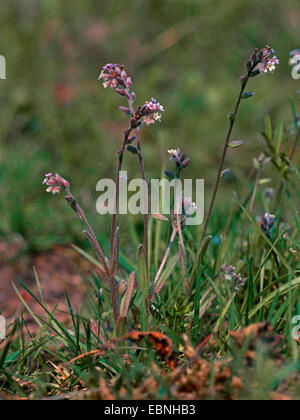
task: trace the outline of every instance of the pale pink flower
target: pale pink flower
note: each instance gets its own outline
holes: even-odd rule
[[[146,101],[144,105],[139,107],[136,112],[135,117],[136,119],[143,118],[143,121],[148,127],[156,122],[161,122],[161,112],[164,112],[164,107],[158,102],[153,98],[152,97],[151,101]]]
[[[104,66],[100,75],[98,78],[103,80],[103,85],[105,88],[109,87],[114,90],[119,89],[120,91],[124,92],[124,97],[132,85],[132,80],[127,74],[123,65],[115,64],[110,63]]]
[[[257,57],[258,59],[258,63],[254,70],[254,72],[263,73],[271,72],[273,73],[277,67],[275,66],[279,64],[279,60],[275,54],[272,58],[271,56],[274,52],[274,51],[271,47],[267,46],[260,51]]]
[[[60,192],[62,188],[66,190],[70,189],[69,188],[69,183],[59,175],[56,173],[54,177],[52,174],[53,173],[49,173],[45,175],[45,180],[44,178],[43,184],[47,185],[48,187],[46,191],[55,195],[56,194],[60,193]]]

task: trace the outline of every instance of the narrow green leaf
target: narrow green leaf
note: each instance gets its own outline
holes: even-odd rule
[[[252,218],[248,212],[238,199],[236,196],[234,198],[237,202],[257,232],[263,237],[265,241],[272,249],[289,271],[293,272],[293,271],[290,265],[287,261],[277,249],[268,237],[264,234],[262,230],[258,225]]]
[[[223,310],[220,316],[217,321],[215,326],[213,330],[216,333],[218,331],[222,324],[228,312],[233,300],[234,300],[236,294],[234,292],[234,295],[229,300]]]
[[[280,149],[282,144],[283,138],[283,132],[284,126],[282,122],[276,127],[275,136],[275,149],[277,156],[280,152]]]
[[[269,143],[272,143],[273,141],[273,132],[271,119],[269,115],[268,114],[265,118],[265,130],[266,138]]]
[[[289,289],[293,290],[295,288],[300,284],[300,277],[293,279],[290,283],[286,284],[285,284],[280,287],[275,291],[269,294],[260,302],[253,308],[249,315],[249,319],[253,318],[253,317],[259,310],[272,303],[272,302],[278,292],[278,296],[282,296],[289,292]]]
[[[189,280],[189,287],[190,291],[191,291],[193,287],[194,281],[196,274],[198,268],[199,262],[201,263],[205,255],[212,237],[213,236],[207,236],[204,240],[200,247],[198,249],[197,253],[192,270]]]
[[[240,140],[235,140],[231,142],[230,142],[228,146],[231,148],[237,148],[244,144],[244,142]]]
[[[254,303],[254,288],[253,279],[252,262],[252,258],[250,258],[248,264],[248,287],[247,302],[246,321],[246,325],[249,325],[249,314],[253,307]]]
[[[178,253],[172,258],[167,266],[161,275],[161,276],[156,286],[155,291],[156,294],[160,294],[159,293],[174,270],[177,264],[180,257],[180,254]]]
[[[255,95],[255,92],[244,92],[243,97],[242,95],[242,99],[248,99]]]
[[[201,270],[202,272],[201,266],[197,273],[196,278],[195,296],[194,301],[194,311],[193,332],[193,340],[194,344],[197,344],[198,338],[199,319],[200,307],[201,284]]]

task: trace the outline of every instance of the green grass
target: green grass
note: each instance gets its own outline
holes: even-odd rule
[[[91,0],[75,5],[54,0],[39,2],[30,10],[19,10],[19,1],[13,0],[3,6],[0,45],[9,65],[7,82],[1,81],[0,186],[0,235],[3,242],[21,236],[25,255],[48,250],[59,243],[70,245],[100,272],[102,268],[82,233],[82,225],[61,198],[47,196],[41,183],[45,172],[56,170],[71,182],[72,192],[85,209],[104,253],[109,254],[109,217],[101,217],[95,213],[96,183],[100,177],[113,177],[116,161],[115,152],[120,146],[127,119],[119,119],[117,96],[103,90],[97,79],[100,67],[108,61],[128,63],[128,71],[134,80],[138,98],[157,97],[166,109],[162,125],[142,132],[147,178],[157,177],[170,165],[165,150],[180,146],[192,159],[188,172],[189,177],[206,178],[206,194],[211,195],[227,114],[231,109],[243,62],[253,49],[270,41],[282,63],[273,76],[255,79],[255,97],[243,102],[233,137],[245,141],[241,148],[229,150],[226,162],[232,172],[222,183],[198,262],[196,258],[202,227],[185,227],[183,234],[187,255],[187,270],[182,269],[177,239],[159,281],[164,286],[148,308],[149,293],[170,238],[171,225],[153,218],[149,222],[148,273],[144,246],[140,244],[143,233],[142,218],[120,217],[120,249],[116,282],[129,286],[136,279],[135,289],[120,293],[121,308],[129,307],[115,326],[109,286],[98,273],[85,278],[86,297],[82,308],[75,308],[66,290],[64,308],[68,321],[61,323],[57,305],[49,308],[43,294],[38,272],[34,272],[37,294],[33,293],[23,281],[16,279],[14,287],[24,309],[8,328],[6,341],[0,342],[0,396],[21,398],[120,399],[272,399],[279,395],[299,400],[300,376],[299,343],[292,337],[293,317],[300,314],[299,170],[300,154],[296,139],[298,103],[294,100],[295,85],[288,66],[288,51],[296,47],[298,26],[292,22],[298,4],[296,0],[264,2],[237,0],[224,4],[214,1],[129,1],[133,15],[123,3]],[[221,265],[233,265],[247,282],[239,291],[223,276]],[[63,106],[55,98],[57,83],[65,83],[77,92],[72,100]],[[270,237],[264,234],[258,220],[267,211],[277,215]],[[125,166],[133,177],[138,176],[137,158],[126,153]],[[270,163],[260,168],[253,167],[252,159],[264,151]],[[40,306],[41,312],[35,314],[26,300],[27,294]],[[160,343],[154,342],[148,331],[163,333]],[[265,195],[267,186],[272,186],[276,192],[271,200]],[[135,341],[127,332],[148,332]],[[91,27],[100,38],[94,43],[89,34]],[[161,343],[173,353],[163,354],[158,350]],[[32,319],[36,328],[34,335],[27,316]]]
[[[158,177],[167,148],[174,147],[184,139],[186,153],[193,156],[198,165],[191,165],[189,174],[193,177],[205,177],[209,188],[214,179],[227,110],[231,110],[234,97],[232,81],[240,76],[241,67],[248,54],[255,47],[269,42],[278,53],[281,63],[274,76],[253,82],[248,89],[256,91],[255,99],[246,101],[241,112],[236,138],[246,141],[241,153],[230,152],[230,161],[233,171],[221,190],[229,194],[237,181],[242,191],[246,186],[245,178],[248,174],[248,156],[254,157],[263,146],[257,130],[262,128],[264,115],[270,114],[273,120],[290,123],[290,111],[287,105],[286,91],[292,93],[297,87],[288,64],[288,52],[297,47],[298,27],[293,21],[298,5],[297,0],[279,1],[235,0],[221,6],[218,1],[199,0],[131,1],[126,5],[120,1],[88,0],[75,6],[69,1],[38,1],[29,8],[20,8],[21,0],[12,0],[2,7],[0,50],[7,60],[7,80],[1,82],[0,97],[1,108],[0,159],[0,233],[9,238],[15,234],[21,235],[30,252],[48,249],[56,243],[59,231],[60,241],[66,244],[80,240],[80,230],[63,204],[60,208],[61,219],[52,216],[57,206],[40,188],[40,180],[46,170],[57,171],[70,180],[75,196],[83,196],[85,208],[93,219],[97,231],[107,237],[108,229],[104,220],[96,216],[94,204],[97,198],[95,187],[100,177],[111,177],[115,164],[114,153],[121,143],[120,133],[127,120],[119,117],[118,99],[102,89],[97,80],[102,65],[113,60],[125,63],[134,81],[137,96],[143,101],[154,95],[165,107],[164,120],[160,127],[148,130],[143,140],[147,177]],[[75,89],[76,93],[72,101],[63,107],[57,103],[54,93],[58,83],[64,83]],[[138,170],[131,155],[124,164],[132,177],[138,176]],[[122,220],[123,242],[131,234],[126,220]],[[141,223],[134,220],[134,224],[140,239],[142,230]],[[92,42],[89,33],[93,29],[96,34]],[[11,185],[12,194],[6,185]],[[219,204],[223,202],[221,192]]]
[[[206,398],[270,399],[273,392],[280,392],[292,398],[298,398],[298,384],[288,379],[299,374],[299,352],[297,344],[291,337],[292,324],[291,319],[299,309],[300,285],[299,258],[289,251],[289,241],[299,248],[297,224],[293,218],[288,236],[282,234],[284,219],[279,217],[271,240],[264,235],[245,207],[236,200],[232,200],[230,222],[215,214],[211,229],[217,225],[220,232],[225,232],[218,241],[210,241],[197,273],[196,281],[190,296],[186,296],[183,285],[184,277],[178,265],[171,264],[173,269],[168,269],[166,285],[148,319],[148,325],[152,331],[159,330],[171,338],[178,358],[183,350],[178,369],[184,372],[184,362],[188,360],[188,353],[182,348],[184,334],[189,335],[191,343],[196,346],[212,333],[212,338],[201,350],[201,359],[208,362],[213,376],[218,374],[213,370],[220,363],[230,369],[230,376],[221,391],[215,391],[213,378],[212,387]],[[56,319],[56,310],[50,311],[43,297],[37,274],[36,279],[40,296],[35,296],[20,280],[16,285],[16,291],[40,329],[40,333],[32,337],[22,316],[9,329],[10,333],[0,357],[1,391],[23,397],[38,398],[59,395],[69,398],[105,398],[105,389],[99,385],[100,377],[104,379],[115,398],[135,398],[174,399],[178,395],[173,393],[171,385],[176,383],[168,366],[159,358],[148,340],[142,341],[136,345],[129,341],[121,342],[95,356],[89,355],[91,351],[104,347],[108,337],[122,336],[129,330],[146,329],[145,309],[144,300],[148,289],[143,264],[144,257],[131,261],[131,266],[120,265],[121,277],[127,279],[132,269],[140,274],[140,284],[131,301],[126,323],[114,332],[109,291],[97,275],[86,284],[89,303],[83,314],[75,310],[66,293],[66,310],[69,314],[69,326],[64,325]],[[269,322],[273,329],[272,333],[256,337],[255,357],[250,364],[246,357],[247,349],[254,349],[251,335],[240,349],[229,334],[251,324]],[[220,262],[232,263],[249,281],[241,291],[233,293],[232,286],[220,273]],[[167,228],[163,222],[155,220],[152,224],[152,237],[160,235],[159,248],[165,249]],[[36,317],[20,293],[23,288],[44,309],[44,317]],[[187,263],[193,263],[193,251],[197,246],[197,233],[195,229],[188,229],[183,232],[190,251]],[[272,352],[270,337],[282,336],[282,340],[276,349],[280,355],[280,364]],[[232,383],[232,377],[239,377],[244,387],[237,392]],[[143,389],[142,385],[148,380],[156,386]],[[150,281],[154,281],[155,267],[151,264]],[[95,261],[88,253],[80,251],[85,258]],[[72,359],[85,354],[89,354],[67,365]],[[124,361],[124,352],[130,360],[129,367]],[[291,202],[285,199],[284,205],[291,208]],[[279,267],[275,262],[275,254],[280,262]],[[101,289],[103,294],[95,293]],[[155,239],[153,247],[157,246]],[[153,373],[153,363],[156,367]]]

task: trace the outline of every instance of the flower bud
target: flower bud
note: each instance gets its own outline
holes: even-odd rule
[[[228,115],[228,119],[233,122],[234,120],[235,122],[235,113],[234,112],[230,112]]]
[[[128,97],[128,94],[126,90],[124,89],[122,89],[116,88],[115,91],[122,96]]]
[[[255,92],[244,92],[243,97],[242,95],[242,99],[248,99],[255,95]]]
[[[129,152],[135,155],[139,154],[138,153],[138,151],[136,147],[128,145],[126,148]]]
[[[135,101],[136,97],[135,93],[133,92],[129,95],[129,99],[132,101]]]
[[[127,88],[131,88],[132,86],[132,81],[130,77],[128,77],[126,81],[126,86]]]
[[[119,109],[126,115],[132,115],[130,109],[127,107],[125,107],[119,106]]]
[[[181,167],[184,168],[185,168],[189,165],[190,161],[190,158],[185,159],[181,164]]]
[[[247,76],[245,75],[244,75],[240,77],[240,83],[242,87],[246,85],[247,80]]]

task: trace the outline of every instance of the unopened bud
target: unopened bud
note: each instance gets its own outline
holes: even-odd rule
[[[119,106],[119,109],[126,115],[132,115],[130,109],[127,107],[125,107]]]
[[[130,77],[128,77],[126,81],[126,87],[129,88],[132,86],[132,81]]]
[[[122,96],[123,96],[127,97],[128,95],[127,91],[124,89],[120,89],[119,88],[115,89],[116,92]]]
[[[133,92],[132,92],[129,97],[129,98],[131,101],[135,101],[136,97],[135,93]]]
[[[240,77],[240,83],[243,88],[246,84],[247,80],[247,76],[245,75],[244,75]]]
[[[185,159],[181,164],[181,167],[184,168],[185,168],[189,165],[190,161],[190,158]]]
[[[233,122],[234,120],[235,122],[235,113],[234,112],[230,112],[228,115],[228,119]]]

